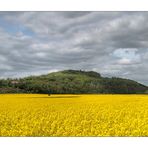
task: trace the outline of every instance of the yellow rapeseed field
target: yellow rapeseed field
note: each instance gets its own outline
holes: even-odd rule
[[[0,96],[0,136],[148,136],[148,95],[55,95],[47,96],[49,95],[27,94],[4,94]]]

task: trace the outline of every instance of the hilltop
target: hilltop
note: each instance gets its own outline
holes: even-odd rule
[[[102,77],[99,73],[92,71],[71,70],[63,70],[65,71],[54,72],[46,75],[36,76],[32,76],[24,78],[18,79],[14,79],[0,80],[0,93],[42,93],[49,94],[47,93],[54,94],[95,94],[99,93],[104,94],[110,93],[108,94],[137,94],[146,93],[148,89],[148,87],[137,82],[132,80],[120,78],[112,77],[113,78],[108,78]]]

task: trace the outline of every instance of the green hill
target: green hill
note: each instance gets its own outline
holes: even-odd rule
[[[106,78],[102,77],[99,73],[93,71],[65,70],[64,71],[56,72],[45,75],[37,76],[32,76],[20,79],[14,79],[0,80],[0,93],[42,93],[49,94],[47,93],[54,94],[89,94],[100,93],[107,94],[105,93],[114,94],[137,94],[146,93],[148,89],[148,87],[141,84],[135,81],[127,79],[117,78]]]

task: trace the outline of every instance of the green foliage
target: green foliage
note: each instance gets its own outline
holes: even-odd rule
[[[78,75],[84,75],[92,77],[94,77],[98,78],[102,76],[98,73],[93,71],[89,71],[75,70],[64,70],[66,71],[62,71],[62,73],[67,74],[78,74],[76,75],[80,74]]]
[[[137,94],[144,93],[147,89],[147,87],[134,81],[126,79],[118,78],[112,77],[114,78],[104,78],[103,81],[103,85],[105,90],[107,90],[107,93],[120,94]]]
[[[20,79],[14,79],[0,80],[0,93],[27,93],[54,94],[92,94],[96,93],[122,94],[132,94],[143,93],[147,93],[148,87],[131,80],[118,78],[112,77],[114,78],[103,78],[99,73],[91,71],[71,70],[66,70],[64,71],[51,73],[47,75],[36,76],[32,76]]]

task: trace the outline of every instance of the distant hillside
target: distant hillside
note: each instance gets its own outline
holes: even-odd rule
[[[107,93],[112,94],[136,94],[145,93],[148,91],[148,87],[141,84],[132,80],[119,78],[106,78],[102,77],[99,73],[93,71],[65,70],[64,71],[56,72],[45,75],[37,76],[31,76],[26,78],[18,79],[14,79],[0,80],[0,93],[42,93],[49,94],[47,93],[56,94],[92,94],[96,93],[107,94]]]

